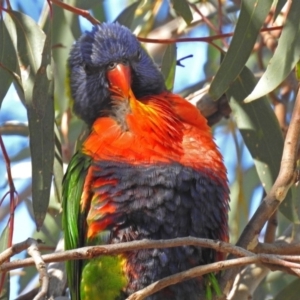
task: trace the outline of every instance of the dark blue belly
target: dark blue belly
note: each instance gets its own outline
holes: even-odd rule
[[[167,239],[190,236],[213,239],[223,239],[227,234],[228,187],[218,178],[218,174],[214,174],[209,170],[198,171],[181,165],[177,163],[135,166],[123,163],[109,162],[101,162],[96,164],[98,170],[94,174],[95,178],[116,179],[118,184],[108,184],[93,191],[100,196],[103,192],[109,194],[116,208],[114,225],[109,228],[110,234],[106,243],[116,243],[144,239]],[[128,270],[129,284],[126,291],[127,295],[145,287],[154,282],[165,277],[199,265],[216,261],[216,254],[214,250],[191,246],[171,248],[142,250],[128,253]],[[169,287],[147,299],[151,300],[166,299],[183,299],[198,300],[203,291],[202,278],[189,280]],[[135,272],[140,275],[136,279]]]

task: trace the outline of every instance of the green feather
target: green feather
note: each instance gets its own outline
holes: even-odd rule
[[[206,289],[206,300],[211,300],[213,296],[213,294],[216,294],[217,296],[221,296],[222,294],[218,281],[216,277],[213,273],[210,273],[204,276],[204,277]]]
[[[127,282],[127,278],[124,273],[124,266],[126,262],[125,258],[120,255],[114,256],[102,256],[98,258],[93,259],[87,262],[83,269],[81,287],[81,299],[86,299],[113,300],[117,299],[120,295],[120,291],[126,286]]]
[[[85,231],[84,227],[86,218],[86,213],[80,210],[80,202],[83,190],[86,175],[91,164],[91,159],[80,152],[77,152],[70,161],[68,168],[63,180],[63,222],[65,237],[65,249],[67,250],[77,248],[83,246]],[[80,300],[80,295],[79,289],[80,287],[81,261],[68,261],[66,265],[67,269],[68,282],[72,300]]]

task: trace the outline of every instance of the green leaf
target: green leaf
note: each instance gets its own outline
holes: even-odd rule
[[[90,10],[88,9],[94,8],[94,7],[99,5],[102,2],[104,2],[104,0],[77,0],[75,6],[81,9]]]
[[[54,154],[54,115],[53,92],[53,85],[51,65],[51,32],[49,32],[46,38],[44,33],[36,23],[29,17],[18,12],[11,12],[10,15],[14,22],[18,38],[17,43],[17,47],[19,63],[22,67],[22,82],[24,89],[30,133],[30,146],[32,161],[32,197],[33,207],[37,228],[42,225],[48,207],[52,177]]]
[[[276,7],[274,15],[273,20],[277,20],[276,19],[284,6],[287,2],[287,0],[278,0],[276,4]]]
[[[42,226],[49,204],[50,191],[52,180],[54,157],[54,104],[53,97],[54,87],[51,63],[51,32],[49,32],[45,41],[41,65],[37,72],[32,93],[32,103],[28,104],[27,106],[30,134],[30,146],[32,158],[32,194],[33,208],[36,222],[38,230]]]
[[[288,300],[294,300],[299,298],[300,290],[300,279],[297,279],[292,282],[284,287],[273,299],[274,300],[283,300],[281,299]]]
[[[249,69],[245,67],[242,71],[237,79],[235,80],[226,93],[230,103],[229,103],[238,127],[243,137],[245,143],[249,150],[254,161],[259,178],[266,192],[270,190],[276,179],[279,172],[281,159],[283,148],[283,137],[278,122],[272,109],[266,97],[261,98],[261,100],[247,104],[243,103],[243,99],[251,92],[255,84],[255,80],[253,75]],[[285,215],[286,217],[295,221],[293,215]],[[285,201],[291,198],[291,192],[289,192]]]
[[[17,59],[16,50],[9,32],[7,28],[8,27],[12,26],[12,21],[9,15],[6,13],[4,20],[0,18],[0,46],[1,44],[0,51],[0,83],[1,81],[0,90],[0,107],[5,96],[12,82],[14,77],[13,78],[12,71],[18,75],[20,74],[19,65],[18,67]]]
[[[272,0],[243,0],[241,10],[232,41],[223,61],[210,87],[209,92],[215,100],[219,99],[226,91],[230,86],[230,85],[237,77],[243,69],[250,55],[264,21],[270,10],[272,4]]]
[[[280,206],[280,209],[281,213],[294,223],[299,224],[300,224],[300,219],[299,202],[300,192],[300,188],[299,184],[298,186],[293,185],[290,189],[289,193],[291,193],[292,197],[287,197]]]
[[[73,43],[75,39],[72,32],[69,24],[66,19],[66,15],[63,10],[58,7],[54,5],[53,8],[53,24],[56,24],[52,28],[52,44],[56,46],[53,48],[52,52],[54,63],[55,93],[55,104],[60,113],[65,112],[69,105],[70,99],[67,94],[68,89],[67,80],[67,61],[69,56],[70,48]]]
[[[62,152],[61,141],[60,133],[57,127],[56,122],[54,126],[55,138],[55,149],[54,164],[53,168],[54,182],[55,195],[58,202],[61,203],[62,191],[63,170]]]
[[[19,64],[22,71],[21,74],[23,87],[24,87],[26,101],[31,101],[31,97],[29,97],[32,91],[34,78],[41,63],[41,56],[45,39],[45,34],[33,19],[23,14],[16,11],[11,11],[9,14],[11,17],[14,24],[17,36],[17,42],[16,46],[19,57]]]
[[[140,0],[133,3],[129,6],[124,9],[115,20],[114,22],[117,22],[129,28],[131,28],[132,22],[133,22],[136,10],[139,5],[141,1]]]
[[[173,88],[175,76],[176,66],[177,53],[177,49],[176,44],[169,44],[164,54],[162,61],[161,71],[164,76],[165,80],[165,83],[168,90],[172,90]]]
[[[76,39],[80,37],[82,33],[79,21],[79,16],[65,9],[60,9],[60,10],[64,17],[63,18],[60,22],[60,24],[64,24],[66,28],[70,29],[72,33],[75,38]],[[76,0],[66,0],[65,2],[70,5],[73,6],[78,7],[78,5],[80,1]],[[85,1],[87,5],[89,1]],[[61,29],[60,27],[57,28]],[[66,23],[66,24],[63,23],[67,22]],[[56,24],[55,28],[57,26]],[[62,41],[65,42],[65,41],[66,40]]]
[[[297,81],[300,81],[300,61],[298,61],[296,65],[295,72]]]
[[[176,12],[176,14],[182,17],[188,25],[192,22],[193,18],[193,17],[190,6],[189,5],[186,1],[187,0],[171,0],[173,7]]]
[[[252,92],[245,100],[245,102],[249,102],[255,100],[264,95],[274,90],[288,75],[294,68],[297,63],[300,59],[300,20],[299,16],[300,6],[300,1],[292,1],[291,7],[288,13],[287,19],[285,24],[276,49],[274,54],[270,61],[266,70],[260,79]]]
[[[107,16],[106,16],[107,14],[104,8],[104,5],[102,1],[101,3],[99,3],[100,5],[93,7],[92,11],[91,9],[92,14],[96,19],[101,21],[102,22],[106,22],[107,20]]]
[[[2,290],[0,290],[0,300],[8,300],[9,298],[10,278],[9,272],[5,273],[0,273],[0,285],[3,281],[4,284]],[[6,225],[2,232],[0,238],[0,253],[2,253],[6,249],[8,245],[9,235],[9,227],[7,226]]]

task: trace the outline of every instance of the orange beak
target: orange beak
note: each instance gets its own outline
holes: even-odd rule
[[[115,88],[117,87],[122,93],[124,97],[128,98],[131,90],[131,71],[129,66],[126,66],[120,63],[116,65],[116,67],[112,69],[107,71],[107,73],[106,73],[109,84],[111,88]]]

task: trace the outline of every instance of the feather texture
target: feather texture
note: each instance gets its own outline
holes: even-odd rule
[[[126,242],[143,239],[166,239],[189,236],[217,239],[228,241],[227,217],[229,196],[225,167],[205,119],[195,107],[179,96],[166,91],[161,74],[129,30],[117,24],[102,24],[83,36],[75,45],[71,53],[69,64],[71,69],[71,89],[75,104],[75,110],[90,126],[90,133],[77,154],[72,159],[64,179],[64,224],[67,249],[89,245]],[[73,261],[68,263],[68,274],[72,300],[102,299],[107,300],[123,300],[136,291],[162,278],[190,268],[222,259],[223,255],[212,250],[191,246],[163,249],[145,249],[114,256],[104,256],[83,262]],[[202,278],[196,278],[166,288],[146,300],[179,299],[199,300],[203,296],[205,283]]]

